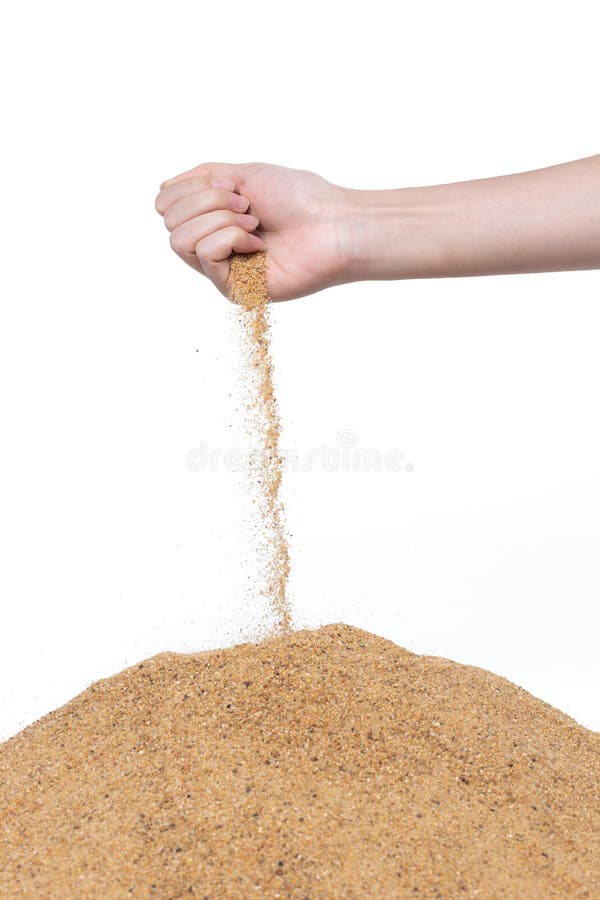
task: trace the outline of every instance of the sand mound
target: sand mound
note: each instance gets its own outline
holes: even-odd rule
[[[484,671],[435,658],[419,657],[371,634],[341,624],[274,638],[266,643],[191,655],[164,653],[99,683],[0,747],[0,896],[65,898],[188,897],[392,898],[397,897],[563,898],[600,896],[599,737],[507,681]]]

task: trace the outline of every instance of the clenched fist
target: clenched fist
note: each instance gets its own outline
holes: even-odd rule
[[[226,297],[231,252],[247,253],[262,249],[268,253],[268,285],[270,300],[285,300],[311,293],[346,280],[346,223],[351,206],[349,192],[310,172],[259,163],[244,164],[206,163],[162,183],[155,206],[170,233],[171,246],[177,255],[192,267],[212,280]]]

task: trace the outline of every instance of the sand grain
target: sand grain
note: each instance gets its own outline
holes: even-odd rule
[[[280,452],[281,425],[274,388],[272,359],[270,349],[269,306],[267,283],[267,256],[264,251],[248,254],[233,254],[230,264],[229,288],[232,299],[240,306],[243,335],[242,347],[247,403],[247,421],[250,442],[255,444],[249,474],[251,485],[257,496],[256,514],[253,525],[262,547],[258,564],[263,580],[266,599],[274,615],[275,626],[272,630],[284,633],[291,629],[291,614],[287,590],[290,567],[289,547],[285,530],[285,517],[281,497],[283,462]]]

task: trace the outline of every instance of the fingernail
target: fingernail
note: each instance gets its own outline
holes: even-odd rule
[[[245,212],[248,208],[250,204],[248,199],[234,193],[230,193],[232,208],[239,212]]]
[[[220,179],[216,178],[211,181],[212,187],[225,189],[231,191],[235,190],[235,184],[232,180],[226,179]]]
[[[253,215],[249,214],[238,214],[237,217],[241,224],[245,226],[249,226],[254,230],[258,225],[259,221],[257,217]]]

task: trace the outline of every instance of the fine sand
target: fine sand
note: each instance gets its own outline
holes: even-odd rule
[[[290,564],[289,546],[285,529],[285,514],[281,498],[283,462],[280,452],[281,424],[274,387],[273,366],[270,348],[269,303],[267,281],[267,256],[264,251],[248,254],[232,254],[228,284],[231,298],[240,308],[240,322],[242,330],[241,360],[243,377],[242,394],[246,399],[246,421],[249,445],[254,449],[248,474],[250,485],[255,494],[253,530],[261,551],[258,561],[258,574],[262,579],[264,596],[273,617],[269,630],[273,633],[284,633],[291,630],[291,611],[287,593]]]
[[[419,897],[533,900],[600,896],[600,737],[501,677],[442,659],[416,656],[381,638],[343,624],[283,635],[261,643],[190,655],[164,653],[91,686],[78,697],[0,746],[0,896],[58,898],[253,898],[386,898]]]

